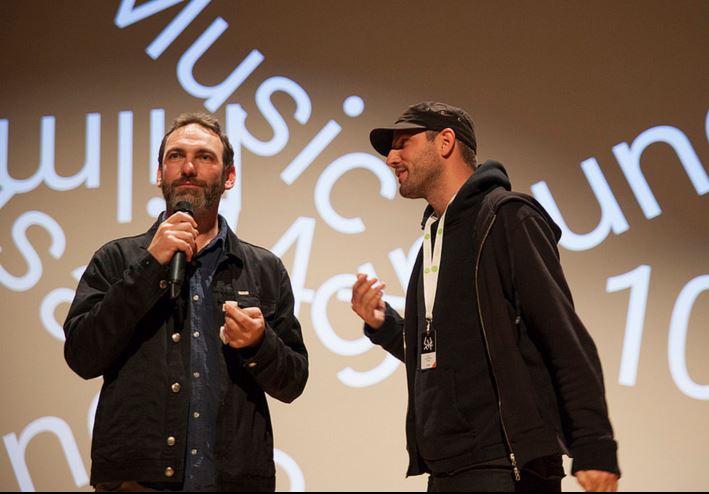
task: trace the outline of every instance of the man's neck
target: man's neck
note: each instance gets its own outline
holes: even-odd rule
[[[438,190],[427,199],[429,203],[434,210],[437,217],[440,218],[453,198],[468,179],[473,172],[468,173],[460,173],[450,177],[447,177]]]
[[[194,218],[198,226],[198,234],[196,239],[197,251],[199,251],[208,244],[213,238],[217,236],[219,229],[218,210],[213,211],[207,211],[195,214]]]

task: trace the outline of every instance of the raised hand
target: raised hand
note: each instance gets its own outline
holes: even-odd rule
[[[385,304],[383,300],[383,291],[387,284],[383,282],[376,286],[378,279],[374,278],[368,279],[367,275],[362,273],[357,273],[357,279],[352,288],[352,297],[351,302],[353,311],[359,315],[370,327],[377,329],[381,327],[384,322],[385,316]]]

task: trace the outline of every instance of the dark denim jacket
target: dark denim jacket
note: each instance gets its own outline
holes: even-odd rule
[[[157,228],[156,222],[146,234],[111,241],[95,253],[81,280],[64,326],[66,337],[64,352],[69,366],[86,380],[102,375],[104,379],[97,410],[93,435],[91,483],[121,480],[179,483],[183,479],[189,395],[189,318],[185,317],[186,302],[170,300],[166,280],[168,267],[160,265],[146,250]],[[215,453],[219,488],[226,490],[274,490],[273,434],[265,393],[283,402],[291,402],[303,392],[308,376],[308,358],[299,323],[293,313],[294,303],[289,277],[280,259],[267,250],[241,241],[229,229],[224,254],[212,281],[215,320],[222,318],[221,307],[225,300],[238,300],[241,306],[260,306],[266,321],[266,334],[257,350],[237,350],[219,343],[220,397]]]

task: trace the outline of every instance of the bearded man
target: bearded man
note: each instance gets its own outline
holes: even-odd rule
[[[83,378],[104,377],[93,430],[91,482],[96,490],[275,491],[272,427],[265,394],[289,403],[302,393],[308,377],[308,358],[299,323],[294,314],[294,300],[288,274],[279,258],[267,250],[240,240],[218,213],[221,195],[235,185],[234,151],[215,117],[199,113],[180,114],[161,142],[158,159],[157,180],[166,201],[166,209],[149,230],[141,235],[114,240],[97,250],[81,279],[64,326],[66,338],[64,353],[69,366]],[[185,257],[184,276],[173,278],[171,268],[175,257]]]

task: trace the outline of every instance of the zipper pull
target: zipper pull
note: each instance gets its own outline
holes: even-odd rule
[[[515,479],[517,482],[521,481],[521,476],[520,471],[517,465],[516,459],[514,453],[511,453],[510,456],[511,462],[513,467],[513,471]]]

